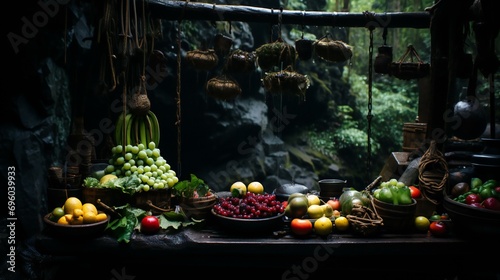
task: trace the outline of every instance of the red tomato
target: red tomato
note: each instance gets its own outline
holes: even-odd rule
[[[412,198],[417,199],[415,198],[420,198],[421,194],[421,192],[418,187],[413,186],[409,186],[410,191],[411,195]]]
[[[339,210],[340,212],[341,205],[340,207],[340,202],[337,198],[333,198],[329,200],[328,199],[327,204],[329,204],[332,208],[334,210]]]
[[[430,233],[434,236],[441,237],[441,236],[445,236],[447,233],[447,229],[445,223],[441,221],[434,221],[430,223],[429,229]]]
[[[294,218],[291,222],[290,227],[291,231],[295,234],[301,236],[303,236],[307,235],[311,233],[313,229],[313,225],[311,221],[307,219]]]
[[[159,219],[155,216],[150,216],[152,215],[148,216],[145,216],[141,221],[141,227],[140,229],[141,233],[148,234],[153,234],[158,232],[160,228]]]

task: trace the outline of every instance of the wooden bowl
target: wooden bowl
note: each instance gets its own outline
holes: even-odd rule
[[[46,225],[46,229],[48,233],[54,236],[61,238],[67,238],[71,239],[76,238],[92,238],[97,237],[103,234],[110,220],[110,216],[108,215],[106,220],[90,224],[74,225],[69,225],[59,224],[50,220],[51,213],[44,216],[44,221]]]
[[[275,230],[283,229],[284,221],[284,212],[276,216],[271,217],[267,218],[253,219],[244,219],[228,217],[222,216],[218,214],[212,208],[211,212],[214,217],[217,224],[223,228],[226,232],[233,233],[241,235],[254,235],[267,234],[271,233]]]

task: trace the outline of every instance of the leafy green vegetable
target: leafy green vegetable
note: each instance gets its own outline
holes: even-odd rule
[[[97,178],[91,177],[86,177],[84,180],[84,186],[87,187],[99,187],[100,183],[99,185],[99,180]]]
[[[101,183],[101,187],[106,188],[112,188],[121,190],[123,192],[131,195],[142,190],[141,185],[140,187],[141,181],[138,176],[134,175],[130,175],[132,176],[127,176],[107,181],[106,183],[102,184]]]
[[[211,192],[210,188],[204,181],[192,173],[190,180],[181,181],[174,185],[173,188],[174,195],[190,198],[191,197],[202,197],[206,195]]]

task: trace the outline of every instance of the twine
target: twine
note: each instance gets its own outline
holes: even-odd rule
[[[436,142],[432,140],[430,146],[421,158],[419,165],[419,187],[421,190],[423,197],[436,205],[439,204],[439,200],[435,198],[441,197],[445,185],[449,176],[447,163],[441,152],[436,147]]]

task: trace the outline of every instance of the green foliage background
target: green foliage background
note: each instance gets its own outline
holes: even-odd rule
[[[418,100],[419,94],[417,80],[400,80],[391,76],[373,73],[372,92],[372,105],[370,131],[368,121],[369,83],[368,83],[370,32],[367,28],[348,28],[348,44],[354,47],[353,56],[344,72],[343,78],[350,86],[351,103],[339,104],[333,110],[337,120],[341,120],[341,125],[325,130],[321,130],[316,128],[309,132],[310,145],[317,148],[330,155],[335,155],[344,160],[346,169],[355,174],[366,174],[367,165],[363,164],[368,158],[372,167],[369,171],[368,178],[375,178],[379,173],[389,155],[393,152],[402,151],[403,133],[403,124],[407,122],[415,122],[418,114]],[[393,61],[398,60],[406,51],[409,44],[413,45],[424,62],[429,62],[430,56],[430,33],[428,29],[412,29],[408,28],[388,29],[385,43],[383,36],[383,28],[376,28],[373,32],[373,59],[375,59],[378,47],[385,44],[393,47]],[[376,13],[395,12],[421,12],[434,1],[429,0],[415,1],[393,1],[353,0],[349,2],[349,12],[361,12],[368,11]],[[338,1],[328,0],[328,11],[339,11]]]

